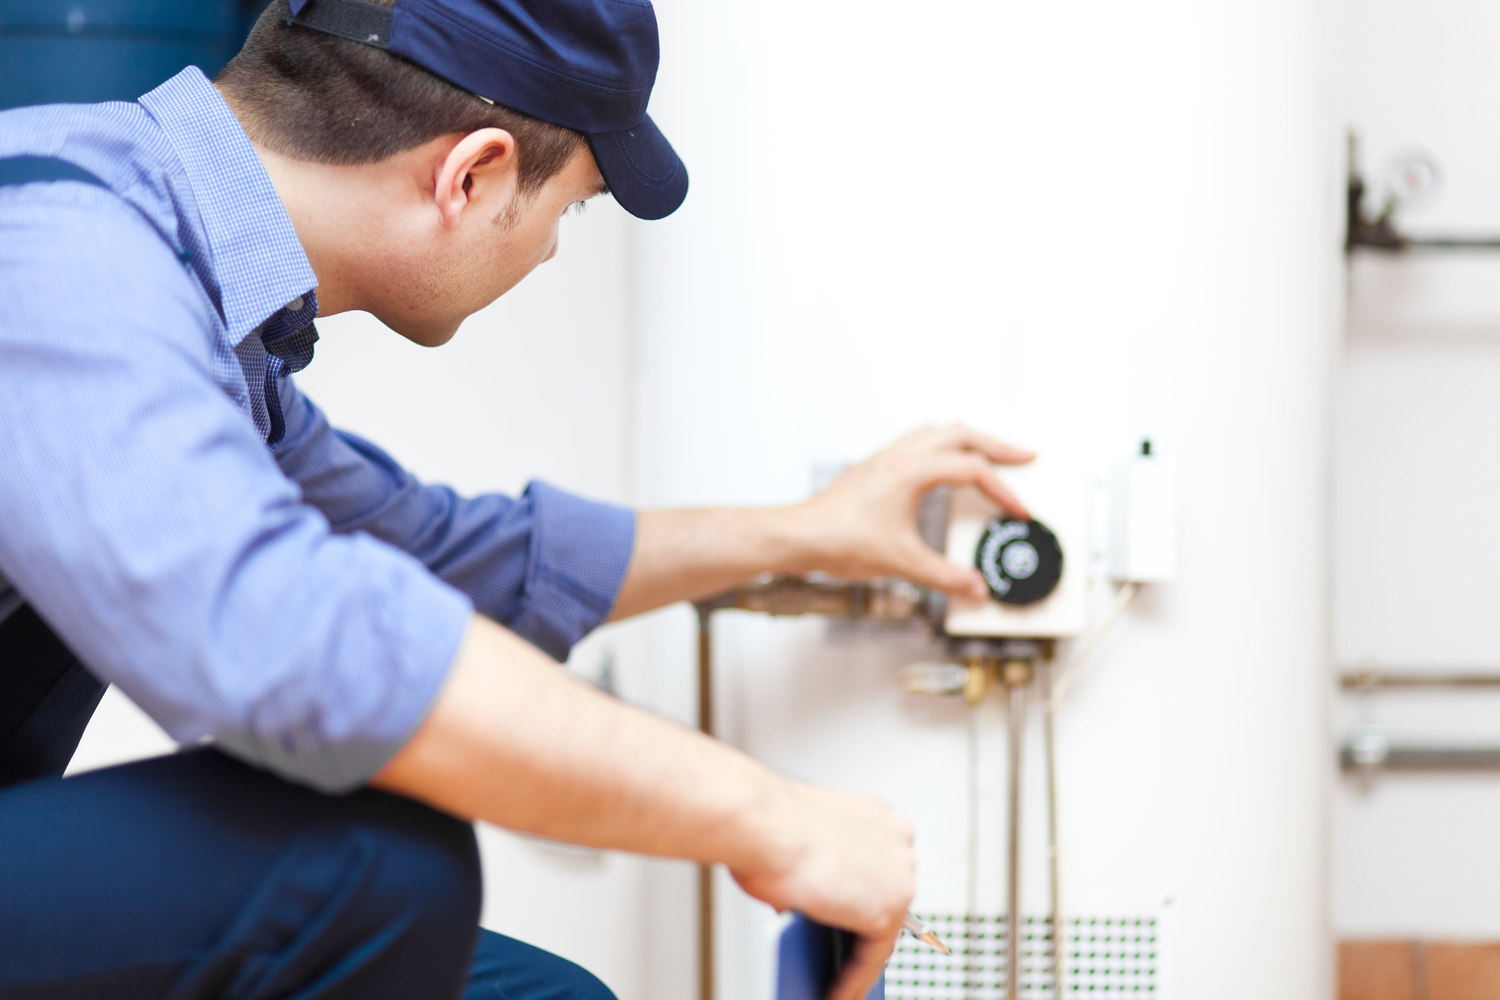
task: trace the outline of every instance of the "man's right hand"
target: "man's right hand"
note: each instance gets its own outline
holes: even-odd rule
[[[892,951],[913,893],[912,827],[886,804],[867,796],[802,784],[776,774],[734,749],[629,706],[569,676],[527,642],[476,615],[446,682],[426,720],[370,782],[466,819],[480,818],[516,831],[592,846],[725,864],[746,891],[780,910],[792,910],[859,935],[859,944],[830,996],[834,1000],[862,1000]]]
[[[731,872],[744,891],[782,911],[797,910],[820,922],[857,933],[859,941],[829,995],[829,1000],[862,1000],[879,977],[894,948],[914,893],[913,829],[909,823],[881,800],[840,790],[790,783],[783,810],[770,812],[766,820],[779,826],[767,835],[781,844],[765,865],[732,867]]]

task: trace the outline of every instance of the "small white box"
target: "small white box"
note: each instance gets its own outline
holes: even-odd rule
[[[1080,634],[1085,626],[1089,551],[1087,535],[1087,480],[1064,466],[1039,460],[1026,466],[1000,467],[996,472],[1024,503],[1034,518],[1051,530],[1062,548],[1063,568],[1056,587],[1047,597],[1028,605],[1004,604],[994,599],[949,598],[944,630],[953,637],[1067,638]],[[945,546],[947,557],[961,566],[975,567],[978,548],[986,526],[1001,513],[996,505],[971,488],[954,491]]]
[[[1109,553],[1110,576],[1118,582],[1162,583],[1172,580],[1177,570],[1177,493],[1175,469],[1170,460],[1152,455],[1146,442],[1140,455],[1116,467],[1112,478]]]

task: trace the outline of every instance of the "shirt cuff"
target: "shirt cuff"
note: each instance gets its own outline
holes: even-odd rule
[[[529,485],[526,494],[532,505],[534,521],[523,607],[506,626],[560,662],[566,658],[571,647],[610,616],[633,552],[635,537],[635,514],[629,508],[583,499],[538,480]]]

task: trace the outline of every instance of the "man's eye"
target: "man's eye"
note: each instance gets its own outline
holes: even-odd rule
[[[569,209],[576,215],[582,215],[588,204],[584,201],[576,201],[565,209],[565,214]]]

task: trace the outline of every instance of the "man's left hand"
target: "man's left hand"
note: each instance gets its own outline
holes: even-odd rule
[[[958,424],[917,430],[843,472],[829,487],[791,510],[799,520],[812,551],[811,567],[849,579],[900,577],[957,596],[983,597],[987,589],[978,571],[956,565],[924,543],[917,530],[917,513],[922,497],[937,486],[974,487],[1015,518],[1030,517],[1025,507],[996,475],[992,466],[1024,464],[1036,457],[1032,452],[1009,445]]]

